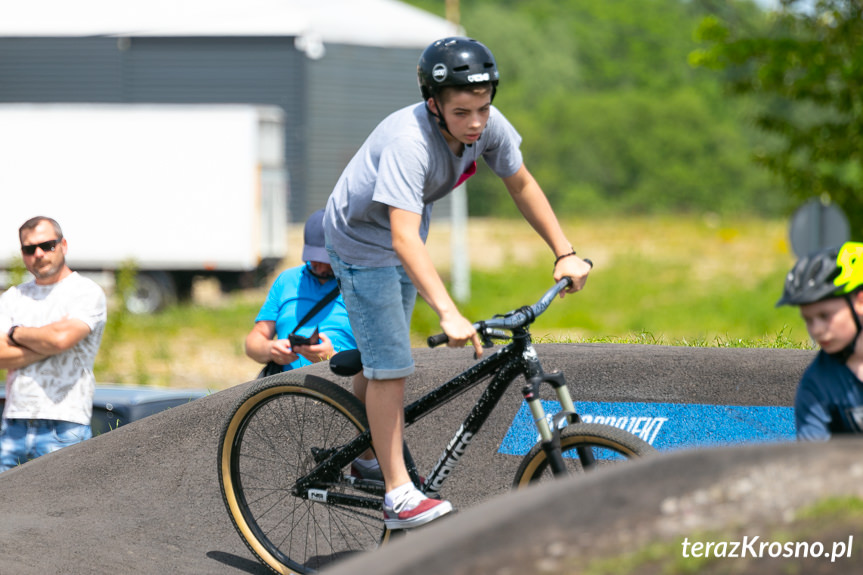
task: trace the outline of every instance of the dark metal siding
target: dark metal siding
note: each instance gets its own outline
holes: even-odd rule
[[[308,173],[305,212],[310,213],[324,205],[344,167],[377,124],[388,115],[398,109],[421,101],[416,76],[416,66],[422,49],[403,49],[327,44],[325,56],[319,60],[311,61],[307,64],[309,83],[308,108]],[[435,206],[436,217],[449,209],[448,203]]]
[[[122,71],[122,54],[117,48],[117,40],[113,38],[0,38],[0,102],[113,102],[122,101],[121,75]]]

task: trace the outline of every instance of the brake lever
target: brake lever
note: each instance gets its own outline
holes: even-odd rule
[[[494,345],[490,335],[491,329],[487,328],[484,322],[480,322],[479,330],[477,330],[480,337],[483,348],[487,349],[493,347]]]

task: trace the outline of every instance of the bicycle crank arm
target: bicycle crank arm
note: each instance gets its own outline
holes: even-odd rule
[[[357,496],[337,492],[325,489],[311,488],[299,495],[306,500],[330,505],[365,509],[382,510],[382,499]]]

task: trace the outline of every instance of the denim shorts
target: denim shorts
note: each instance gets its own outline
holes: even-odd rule
[[[66,421],[35,419],[3,419],[0,429],[0,472],[7,470],[30,460],[73,444],[83,441],[92,437],[92,431],[90,426]]]
[[[363,364],[363,374],[367,379],[383,380],[404,378],[413,373],[415,368],[411,352],[410,323],[417,292],[402,266],[376,267],[358,266],[343,262],[332,248],[327,246],[330,261],[339,284]]]

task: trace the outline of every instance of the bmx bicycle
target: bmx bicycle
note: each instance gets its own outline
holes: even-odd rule
[[[350,471],[353,460],[372,446],[364,405],[342,386],[312,374],[287,372],[262,379],[246,391],[224,424],[220,437],[218,469],[222,497],[234,526],[252,553],[274,572],[284,574],[313,574],[334,562],[385,543],[395,533],[386,528],[382,511],[384,483],[355,477]],[[431,498],[437,496],[456,463],[468,457],[467,443],[482,427],[511,383],[523,375],[525,383],[521,391],[535,422],[540,439],[522,459],[512,484],[517,488],[541,481],[583,472],[654,453],[655,449],[637,436],[612,426],[582,422],[577,414],[562,372],[544,373],[527,328],[572,281],[565,277],[546,292],[537,303],[473,324],[486,347],[493,347],[493,340],[511,340],[474,365],[405,407],[406,427],[482,382],[488,384],[428,475],[421,478],[406,444],[405,461],[412,481]],[[343,376],[361,370],[357,351],[338,354],[331,359],[331,368]],[[546,414],[540,399],[540,386],[551,385],[562,408],[557,414]],[[447,342],[445,334],[428,337],[431,347]]]

